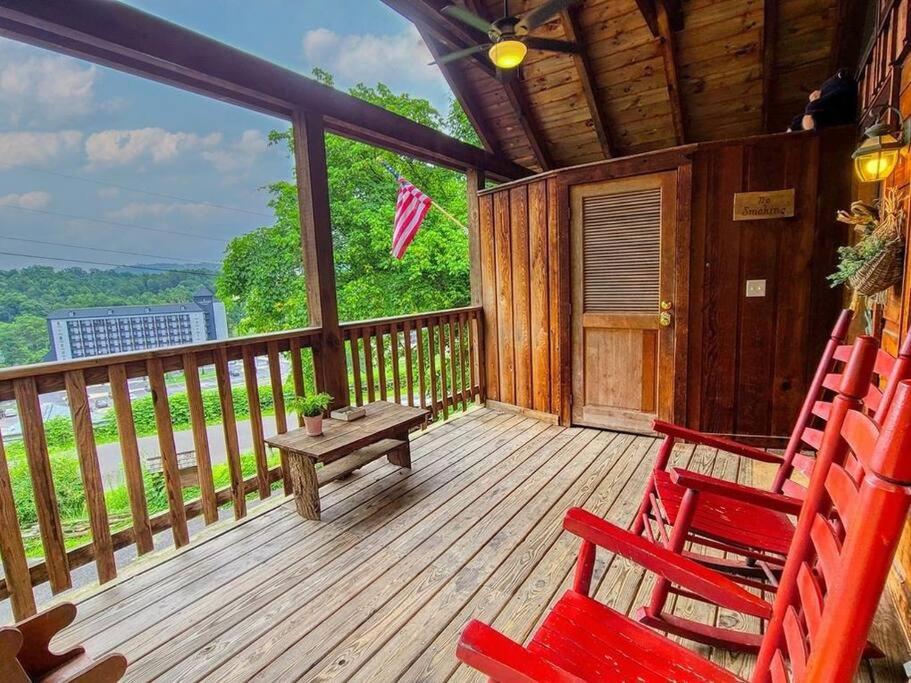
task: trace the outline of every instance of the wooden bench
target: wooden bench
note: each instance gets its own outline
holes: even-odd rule
[[[266,439],[266,443],[285,452],[298,513],[308,519],[320,520],[319,486],[339,478],[385,455],[392,464],[407,468],[411,467],[409,432],[425,422],[429,414],[427,410],[380,401],[366,405],[366,417],[350,422],[329,418],[324,421],[323,434],[316,437],[307,436],[305,429],[298,429]],[[323,465],[318,471],[316,464]]]

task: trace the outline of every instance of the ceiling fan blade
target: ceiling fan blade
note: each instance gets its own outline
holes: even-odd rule
[[[579,53],[579,46],[573,42],[528,36],[524,41],[528,48],[532,49],[566,53]]]
[[[491,30],[492,26],[490,22],[463,7],[456,5],[447,5],[440,10],[441,13],[479,30],[487,34]]]
[[[544,4],[521,15],[517,28],[523,29],[527,31],[532,29],[545,23],[560,12],[577,3],[579,0],[548,0]]]
[[[490,43],[477,45],[450,53],[442,55],[433,62],[431,64],[443,65],[486,50],[490,48]]]

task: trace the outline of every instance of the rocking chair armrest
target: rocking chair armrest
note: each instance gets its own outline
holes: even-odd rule
[[[802,501],[796,498],[711,477],[675,467],[670,475],[673,482],[685,488],[701,492],[724,496],[731,499],[784,513],[795,515],[799,514],[802,507]]]
[[[627,558],[654,573],[725,608],[766,619],[771,617],[771,605],[721,574],[626,530],[618,527],[580,508],[571,508],[565,515],[563,528],[588,542]]]
[[[528,650],[483,622],[472,620],[465,627],[461,633],[457,647],[457,655],[460,660],[487,675],[493,680],[514,683],[583,683],[581,679],[556,666],[539,655]]]
[[[781,457],[758,448],[729,439],[708,434],[659,420],[654,420],[652,427],[655,432],[690,442],[715,448],[740,456],[763,462],[779,465],[783,462]]]

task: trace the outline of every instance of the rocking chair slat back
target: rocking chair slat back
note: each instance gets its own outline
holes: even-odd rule
[[[839,395],[834,399],[832,411],[778,590],[771,619],[762,644],[753,681],[830,681],[834,683],[851,680],[867,643],[868,634],[911,501],[911,381],[902,381],[891,394],[888,414],[882,427],[862,409],[861,387],[851,385],[849,374],[870,372],[877,360],[875,340],[862,337],[856,345]]]

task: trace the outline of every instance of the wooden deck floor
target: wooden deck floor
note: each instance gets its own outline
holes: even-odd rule
[[[571,505],[581,505],[620,524],[630,521],[657,448],[655,439],[588,429],[556,427],[528,418],[480,409],[419,436],[413,444],[414,469],[410,472],[376,461],[345,481],[333,482],[322,489],[323,522],[301,520],[288,501],[81,600],[77,623],[66,632],[62,645],[84,642],[92,654],[118,650],[130,660],[127,680],[196,681],[285,681],[300,680],[421,681],[480,680],[454,659],[457,632],[471,616],[490,622],[519,641],[525,640],[557,595],[567,586],[577,547],[575,539],[561,531],[562,514]],[[598,555],[597,597],[626,612],[642,604],[652,581],[627,561]],[[738,459],[691,446],[677,451],[677,464],[750,482],[749,468],[738,469]],[[752,659],[719,651],[707,654],[743,675],[749,673]],[[757,627],[733,614],[704,612],[702,616],[746,628]],[[866,668],[861,680],[900,680],[893,662],[875,676]],[[691,614],[707,608],[679,599],[676,611]]]

